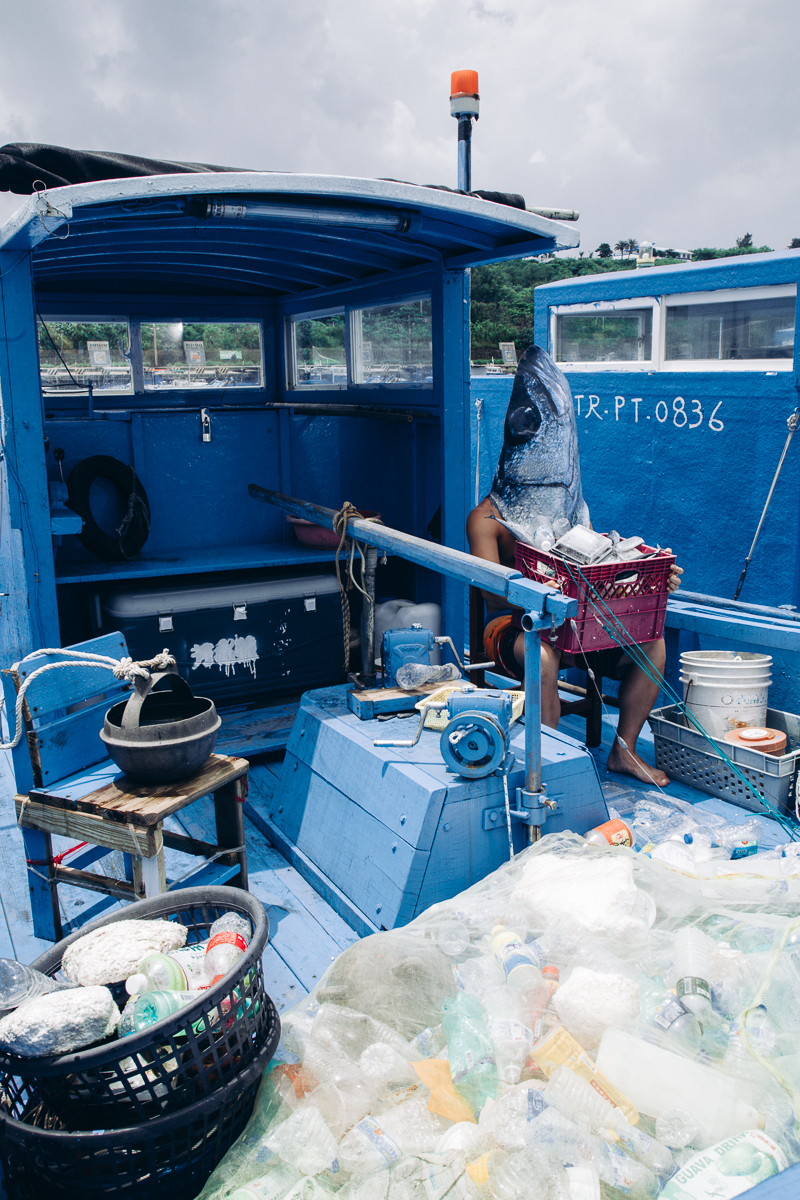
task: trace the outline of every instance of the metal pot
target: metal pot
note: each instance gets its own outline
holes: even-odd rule
[[[188,778],[197,773],[213,751],[221,721],[211,700],[203,697],[195,697],[186,681],[174,670],[152,673],[149,679],[136,679],[134,693],[126,700],[113,705],[106,714],[101,737],[112,760],[132,779],[149,784],[166,784]],[[165,679],[169,690],[153,691],[154,685]]]

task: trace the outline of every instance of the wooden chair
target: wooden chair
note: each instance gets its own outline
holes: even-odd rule
[[[602,691],[602,677],[598,672],[599,664],[593,661],[596,657],[590,653],[585,658],[595,677],[586,672],[585,694],[573,701],[561,700],[561,715],[575,714],[586,716],[586,746],[595,747],[601,745],[603,708]],[[485,607],[483,598],[478,588],[469,586],[469,641],[471,661],[481,661],[485,656],[484,647]],[[484,686],[484,672],[472,672],[469,679],[480,687]]]
[[[23,700],[24,737],[13,753],[17,790],[15,805],[26,854],[34,933],[40,937],[59,941],[63,934],[58,895],[59,882],[103,893],[105,898],[68,923],[74,929],[120,899],[133,901],[167,891],[163,851],[166,846],[209,860],[173,886],[230,883],[247,889],[247,869],[242,807],[247,795],[248,760],[214,754],[191,780],[159,786],[143,785],[128,779],[108,757],[99,735],[107,708],[130,692],[130,685],[117,680],[110,669],[85,667],[75,664],[46,672],[30,683]],[[164,819],[211,793],[214,799],[217,845],[163,829]],[[13,671],[2,672],[11,729],[16,696],[25,679],[45,663],[65,660],[56,653],[33,657]],[[124,636],[115,632],[69,648],[119,659],[128,655]],[[125,880],[95,873],[84,868],[115,850],[123,853]],[[63,855],[53,855],[53,834],[88,843],[87,848],[62,865]]]

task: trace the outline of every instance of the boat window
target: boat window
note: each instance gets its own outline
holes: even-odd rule
[[[432,315],[430,298],[420,298],[389,305],[373,306],[351,310],[350,325],[352,382],[356,384],[373,385],[432,386]]]
[[[698,360],[724,362],[747,360],[791,360],[793,356],[795,325],[795,298],[791,294],[772,298],[753,299],[745,298],[714,303],[670,304],[666,310],[665,343],[665,361]]]
[[[214,388],[263,387],[263,362],[260,324],[256,322],[229,322],[225,321],[195,322],[172,321],[141,322],[142,358],[145,390]]]
[[[91,385],[93,392],[129,392],[133,390],[131,366],[128,356],[130,344],[129,329],[126,321],[68,321],[39,317],[37,323],[40,376],[43,391],[48,394],[83,392]]]
[[[291,387],[347,387],[347,374],[345,336],[346,319],[344,312],[334,314],[305,316],[291,320],[292,344],[292,372]]]
[[[556,318],[556,360],[560,363],[626,363],[649,362],[652,358],[653,307],[642,307],[610,311],[575,314],[559,314]]]

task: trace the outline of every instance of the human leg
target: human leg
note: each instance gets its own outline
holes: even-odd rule
[[[557,728],[560,720],[560,700],[558,694],[558,675],[560,667],[561,651],[544,639],[540,639],[541,653],[541,723],[551,728]],[[520,667],[524,668],[524,633],[519,633],[514,646],[515,657]]]
[[[617,734],[608,757],[608,770],[628,774],[646,783],[654,783],[661,787],[668,786],[669,778],[663,772],[645,762],[636,752],[637,739],[658,695],[659,685],[636,662],[632,662],[625,672],[620,685],[619,694],[620,715]],[[638,648],[654,668],[653,675],[663,675],[666,659],[665,644],[663,638],[653,642],[641,644]]]

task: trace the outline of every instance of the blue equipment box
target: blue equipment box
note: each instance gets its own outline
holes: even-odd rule
[[[197,695],[207,696],[219,704],[246,702],[267,695],[338,683],[344,676],[341,606],[337,581],[331,574],[275,579],[218,582],[208,585],[117,591],[106,598],[103,607],[103,630],[117,630],[125,636],[132,659],[149,658],[166,646],[175,656],[179,671]]]
[[[448,771],[441,757],[439,732],[424,730],[416,747],[375,748],[374,738],[412,738],[416,718],[363,721],[348,708],[345,685],[305,693],[292,730],[279,784],[275,791],[268,816],[289,848],[291,862],[316,885],[327,880],[326,898],[354,928],[392,928],[404,925],[430,905],[452,897],[509,860],[503,779],[496,774],[469,781]],[[571,829],[581,834],[608,819],[595,762],[584,746],[565,734],[542,730],[543,781],[559,808],[546,821],[542,833]],[[515,788],[524,785],[524,727],[518,722],[511,731],[516,764],[508,779],[512,808]],[[512,825],[515,853],[527,846],[528,828],[515,821]]]

